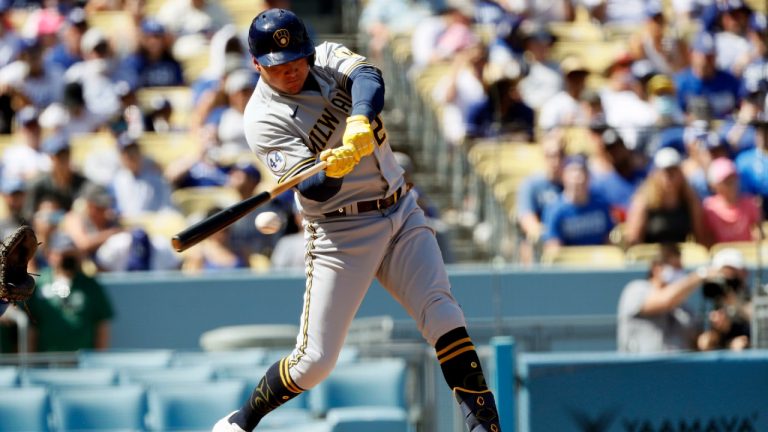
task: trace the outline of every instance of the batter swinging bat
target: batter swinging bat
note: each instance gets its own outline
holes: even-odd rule
[[[268,191],[264,191],[226,208],[215,214],[189,227],[175,235],[172,239],[172,245],[177,252],[181,252],[193,246],[208,237],[232,224],[256,208],[268,202],[272,199],[326,168],[327,162],[322,161],[310,168],[299,173]]]

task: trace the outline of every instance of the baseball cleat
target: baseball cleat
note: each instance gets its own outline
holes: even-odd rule
[[[460,406],[466,424],[470,432],[500,432],[499,420],[494,397],[490,390],[480,391],[471,391],[456,387],[454,390],[454,394]]]
[[[234,411],[229,414],[218,421],[213,427],[212,432],[246,432],[241,427],[236,424],[229,421],[230,417],[238,411]]]

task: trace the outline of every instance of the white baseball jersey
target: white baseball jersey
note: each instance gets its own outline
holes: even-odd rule
[[[347,118],[352,110],[352,99],[344,88],[350,73],[357,68],[368,64],[365,59],[339,44],[325,42],[316,47],[315,62],[310,72],[319,84],[320,91],[303,91],[296,95],[284,95],[275,91],[264,81],[260,80],[245,110],[244,119],[245,134],[250,147],[280,182],[315,164],[318,156],[323,149],[341,146]],[[376,143],[373,154],[362,159],[352,172],[344,177],[342,189],[328,201],[319,202],[299,197],[304,216],[311,220],[355,202],[377,199],[391,195],[403,185],[403,171],[394,158],[381,117],[377,116],[371,123]]]

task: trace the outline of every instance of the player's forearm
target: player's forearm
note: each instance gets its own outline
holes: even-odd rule
[[[349,75],[350,91],[352,98],[352,110],[351,115],[364,115],[371,121],[382,111],[384,104],[384,84],[383,79],[380,73],[376,68],[367,66],[357,68]]]
[[[337,178],[326,176],[325,171],[320,171],[319,173],[301,182],[297,187],[302,196],[317,202],[324,202],[336,195],[341,188],[343,182],[343,178]]]

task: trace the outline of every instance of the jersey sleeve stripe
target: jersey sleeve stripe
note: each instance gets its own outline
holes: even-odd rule
[[[282,176],[278,179],[278,184],[283,182],[289,178],[309,165],[315,163],[315,157],[310,157],[299,162],[290,169]]]
[[[346,88],[349,76],[355,69],[359,67],[366,66],[375,67],[374,65],[364,60],[359,60],[351,65],[342,72],[343,77],[342,88]]]

